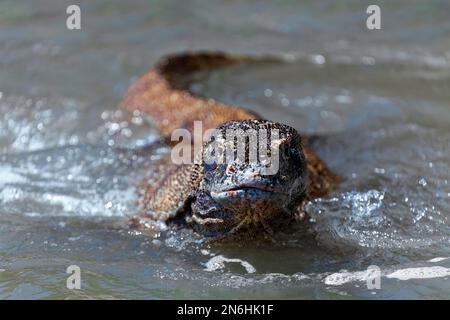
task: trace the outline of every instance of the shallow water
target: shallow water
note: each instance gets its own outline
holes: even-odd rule
[[[284,2],[276,6],[271,2],[194,2],[184,9],[175,1],[82,1],[82,32],[65,29],[65,4],[59,1],[40,0],[31,2],[3,1],[0,5],[0,211],[0,298],[370,298],[448,298],[450,287],[450,106],[450,38],[449,5],[444,1],[382,1],[382,31],[369,31],[364,27],[366,3],[359,1]],[[336,194],[307,204],[313,220],[311,230],[277,236],[276,242],[243,245],[208,245],[187,230],[144,234],[126,228],[127,217],[136,213],[136,187],[140,178],[165,149],[150,149],[142,152],[140,148],[158,139],[154,130],[137,115],[130,119],[116,108],[128,86],[163,54],[188,49],[218,49],[236,52],[285,54],[292,58],[292,63],[232,67],[199,77],[192,88],[223,101],[253,109],[271,119],[288,123],[302,132],[323,135],[313,147],[345,180]],[[79,265],[82,272],[82,291],[66,289],[67,266]],[[381,268],[381,290],[366,288],[367,268],[372,265]]]

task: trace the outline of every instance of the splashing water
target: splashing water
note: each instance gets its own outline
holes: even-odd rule
[[[386,4],[391,14],[383,19],[397,32],[369,34],[356,25],[355,12],[362,11],[358,0],[342,7],[330,1],[327,5],[287,3],[278,6],[269,2],[238,4],[201,2],[195,11],[180,11],[176,1],[156,1],[150,8],[146,1],[129,1],[124,9],[120,1],[98,1],[83,7],[94,23],[76,35],[60,27],[63,5],[46,0],[29,6],[9,2],[0,15],[2,25],[0,59],[3,70],[0,78],[0,298],[377,298],[448,298],[450,258],[450,168],[449,47],[441,31],[450,24],[441,3],[411,5],[408,11]],[[258,53],[286,53],[293,61],[286,65],[257,65],[232,67],[195,78],[192,89],[228,103],[245,106],[270,119],[292,125],[301,132],[323,135],[312,146],[345,179],[337,192],[329,197],[307,203],[311,226],[289,234],[278,234],[272,243],[213,245],[186,229],[144,233],[127,228],[127,218],[137,213],[137,185],[165,149],[144,148],[159,138],[141,114],[125,114],[115,108],[129,84],[162,54],[187,49],[206,48]],[[79,265],[83,275],[81,291],[70,291],[65,287],[68,265]],[[367,289],[368,266],[380,267],[381,289]],[[211,10],[223,13],[211,20]]]

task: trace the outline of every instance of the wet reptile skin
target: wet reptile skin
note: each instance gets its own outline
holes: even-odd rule
[[[221,129],[236,128],[247,130],[258,128],[277,128],[283,137],[281,147],[285,150],[280,160],[280,170],[276,175],[268,176],[261,174],[261,163],[247,163],[243,166],[235,164],[211,167],[204,163],[175,165],[169,155],[160,160],[142,185],[140,201],[141,215],[132,221],[144,224],[153,221],[173,222],[191,227],[200,234],[215,237],[239,233],[255,235],[262,233],[270,233],[296,218],[305,216],[302,207],[305,200],[327,195],[335,189],[340,179],[307,145],[307,139],[303,136],[303,142],[295,130],[286,125],[262,119],[259,115],[236,106],[229,106],[210,98],[199,96],[189,91],[189,76],[198,71],[204,71],[239,63],[252,63],[273,58],[240,56],[213,52],[200,52],[196,53],[184,53],[165,57],[130,87],[122,102],[121,107],[130,112],[137,110],[146,115],[166,139],[170,145],[169,138],[174,129],[184,128],[193,133],[193,121],[202,121],[203,130],[217,128]],[[252,172],[250,181],[241,181],[244,172]],[[223,192],[217,192],[218,188]]]

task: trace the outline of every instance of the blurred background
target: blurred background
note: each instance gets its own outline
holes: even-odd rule
[[[446,1],[151,1],[129,1],[1,0],[0,11],[0,299],[75,298],[449,298],[450,255],[450,147],[450,3]],[[122,227],[128,216],[136,213],[136,186],[145,170],[151,170],[151,163],[164,149],[145,157],[134,151],[158,138],[156,131],[138,115],[131,118],[116,109],[128,86],[165,54],[200,49],[252,54],[281,54],[293,60],[290,64],[231,67],[197,77],[192,89],[214,98],[254,110],[270,119],[290,124],[301,132],[323,135],[313,147],[345,180],[337,194],[308,204],[315,236],[300,234],[282,236],[276,243],[218,247],[206,245],[188,230],[145,235]],[[379,266],[383,275],[380,290],[368,290],[360,275],[370,264]],[[66,268],[74,263],[82,269],[82,291],[66,289]],[[81,30],[66,29],[66,8],[74,3],[81,7]],[[366,29],[367,8],[372,3],[381,7],[381,30]]]

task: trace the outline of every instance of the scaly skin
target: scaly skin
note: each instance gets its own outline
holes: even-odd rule
[[[288,126],[270,121],[263,120],[256,114],[236,106],[229,106],[213,99],[197,96],[188,90],[189,76],[193,73],[238,63],[251,63],[259,61],[276,61],[276,58],[239,56],[220,53],[203,53],[175,54],[164,58],[154,67],[131,86],[121,105],[127,111],[140,111],[147,116],[170,144],[169,138],[174,129],[184,128],[193,133],[193,121],[202,121],[203,130],[218,128],[222,130],[231,128],[245,130],[261,128],[277,128],[283,137],[280,148],[284,148],[289,156],[280,158],[280,171],[274,176],[265,176],[261,174],[261,163],[232,164],[210,168],[203,163],[188,165],[174,165],[169,154],[160,161],[143,185],[140,203],[142,214],[136,221],[144,223],[149,220],[171,222],[186,224],[205,236],[218,237],[240,234],[255,235],[261,230],[268,234],[298,216],[304,217],[303,204],[305,200],[325,196],[332,192],[340,180],[312,150],[300,142],[300,137],[296,131]],[[247,179],[244,184],[241,180],[242,172],[257,172],[257,178]]]

